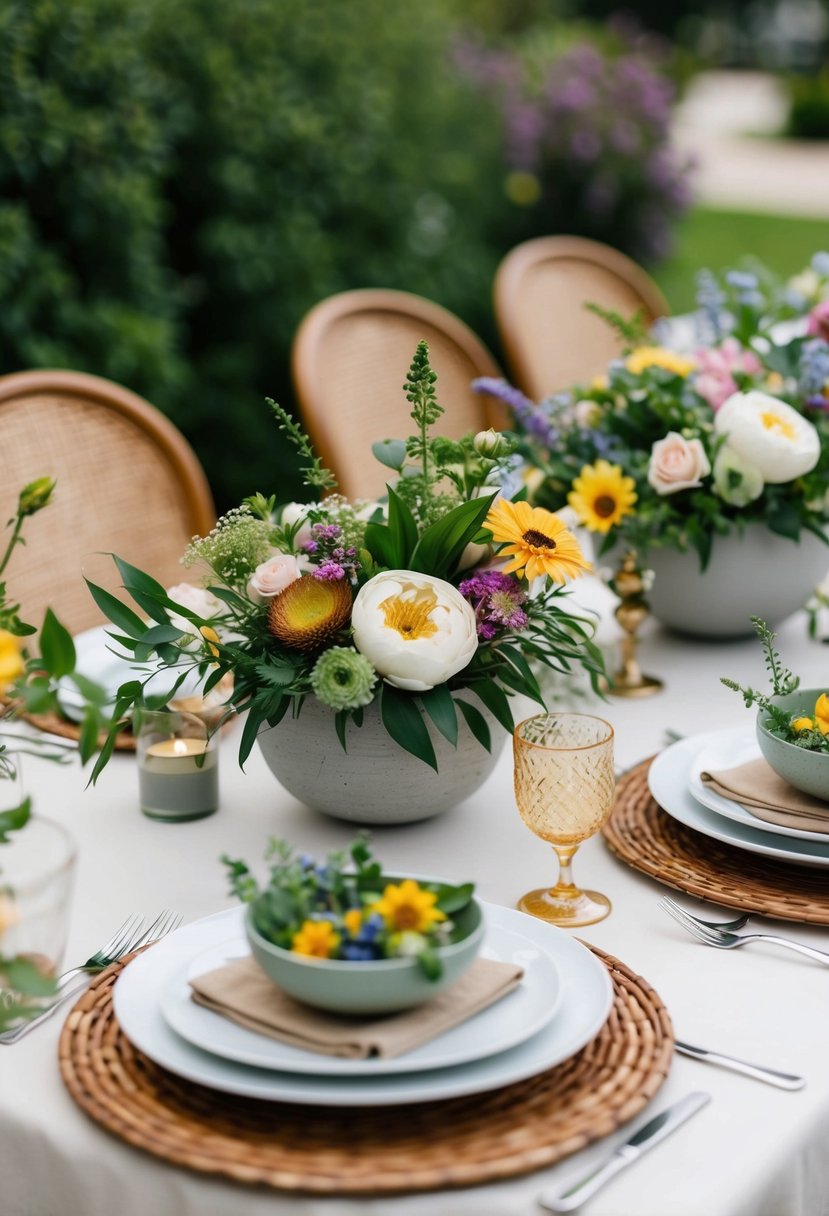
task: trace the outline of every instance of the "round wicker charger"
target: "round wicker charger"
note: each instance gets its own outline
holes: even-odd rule
[[[792,921],[829,925],[829,883],[825,869],[800,865],[745,851],[692,830],[665,813],[651,796],[648,784],[649,759],[628,772],[619,780],[613,812],[602,833],[612,851],[633,868],[683,892],[726,906]]]
[[[655,1094],[667,1075],[673,1051],[673,1031],[667,1010],[652,988],[615,959],[595,950],[610,972],[615,997],[610,1017],[598,1035],[575,1056],[541,1075],[489,1093],[404,1107],[338,1108],[293,1105],[231,1096],[183,1080],[154,1064],[130,1044],[114,1016],[110,992],[123,962],[99,976],[68,1016],[60,1041],[60,1071],[73,1098],[94,1120],[129,1143],[175,1164],[240,1182],[262,1184],[281,1190],[331,1195],[396,1193],[477,1185],[546,1167],[606,1135],[638,1113]]]

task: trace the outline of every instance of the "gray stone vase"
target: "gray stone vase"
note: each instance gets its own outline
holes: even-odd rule
[[[645,564],[654,572],[653,585],[646,596],[653,617],[674,630],[692,636],[723,639],[753,636],[750,618],[757,615],[773,627],[802,606],[829,567],[829,546],[811,533],[802,531],[799,543],[774,534],[762,524],[750,524],[741,535],[736,532],[715,539],[710,563],[703,573],[695,550],[684,553],[666,547],[650,550]]]
[[[475,704],[487,720],[493,745],[490,753],[473,737],[459,711],[457,749],[453,748],[425,717],[437,758],[438,772],[397,745],[383,727],[376,700],[366,707],[362,726],[346,725],[347,752],[342,749],[335,729],[334,712],[313,697],[307,697],[297,718],[287,715],[276,727],[263,727],[257,741],[270,770],[285,789],[301,802],[332,817],[374,827],[423,820],[442,813],[472,795],[492,773],[509,735],[470,692],[463,699]]]

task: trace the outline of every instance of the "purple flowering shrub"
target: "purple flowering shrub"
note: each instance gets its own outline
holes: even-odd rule
[[[659,260],[670,251],[672,227],[690,205],[689,163],[680,160],[670,147],[669,128],[674,89],[660,65],[653,43],[622,37],[609,50],[585,40],[543,57],[512,49],[489,49],[471,39],[458,46],[455,57],[458,70],[493,100],[502,123],[504,190],[514,205],[523,210],[522,239],[560,231],[599,239],[645,261]]]

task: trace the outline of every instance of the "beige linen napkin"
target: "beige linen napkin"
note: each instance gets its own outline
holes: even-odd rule
[[[824,833],[829,832],[829,804],[793,787],[777,774],[763,757],[731,769],[700,773],[700,779],[711,790],[746,807],[749,812],[764,821],[797,829]]]
[[[522,967],[479,957],[457,982],[420,1007],[380,1017],[348,1017],[335,1015],[294,1000],[270,981],[250,956],[190,980],[193,1000],[253,1031],[316,1053],[356,1059],[377,1056],[391,1058],[402,1055],[473,1016],[515,989],[523,976]]]

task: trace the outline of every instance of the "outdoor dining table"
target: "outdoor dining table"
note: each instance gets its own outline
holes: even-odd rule
[[[711,949],[691,938],[657,907],[665,893],[712,919],[733,915],[672,890],[623,863],[598,835],[579,849],[576,878],[609,895],[614,907],[608,918],[575,934],[646,979],[666,1004],[678,1038],[804,1076],[804,1089],[784,1091],[675,1054],[665,1083],[633,1122],[557,1164],[490,1184],[412,1194],[331,1198],[246,1186],[165,1163],[111,1135],[78,1108],[62,1082],[57,1061],[62,1012],[12,1047],[0,1047],[0,1213],[9,1216],[265,1216],[531,1216],[543,1189],[582,1177],[647,1117],[693,1090],[708,1090],[713,1100],[681,1130],[612,1181],[583,1209],[591,1216],[827,1216],[829,1208],[829,967],[763,944],[736,951]],[[268,837],[279,836],[317,856],[349,844],[355,826],[306,809],[278,785],[255,748],[242,772],[237,763],[238,726],[221,740],[220,811],[196,822],[154,823],[139,812],[135,756],[116,754],[93,789],[76,759],[67,767],[31,760],[25,773],[37,811],[66,823],[78,843],[78,860],[66,965],[85,958],[132,912],[154,917],[163,908],[175,909],[188,923],[233,906],[221,854],[259,862]],[[439,818],[373,831],[374,850],[388,868],[475,882],[481,899],[511,908],[526,889],[552,880],[554,860],[548,848],[525,828],[517,812],[512,787],[512,752],[508,743],[492,776],[477,794]],[[665,681],[664,691],[650,698],[589,702],[616,730],[616,764],[625,769],[664,748],[668,729],[684,736],[751,723],[753,712],[719,682],[723,674],[760,688],[766,685],[757,639],[721,642],[678,637],[649,622],[639,643],[642,666]],[[801,612],[780,626],[778,644],[787,664],[813,687],[829,668],[826,648],[808,635]],[[758,918],[756,923],[829,951],[829,928]],[[579,709],[561,686],[561,703]]]

